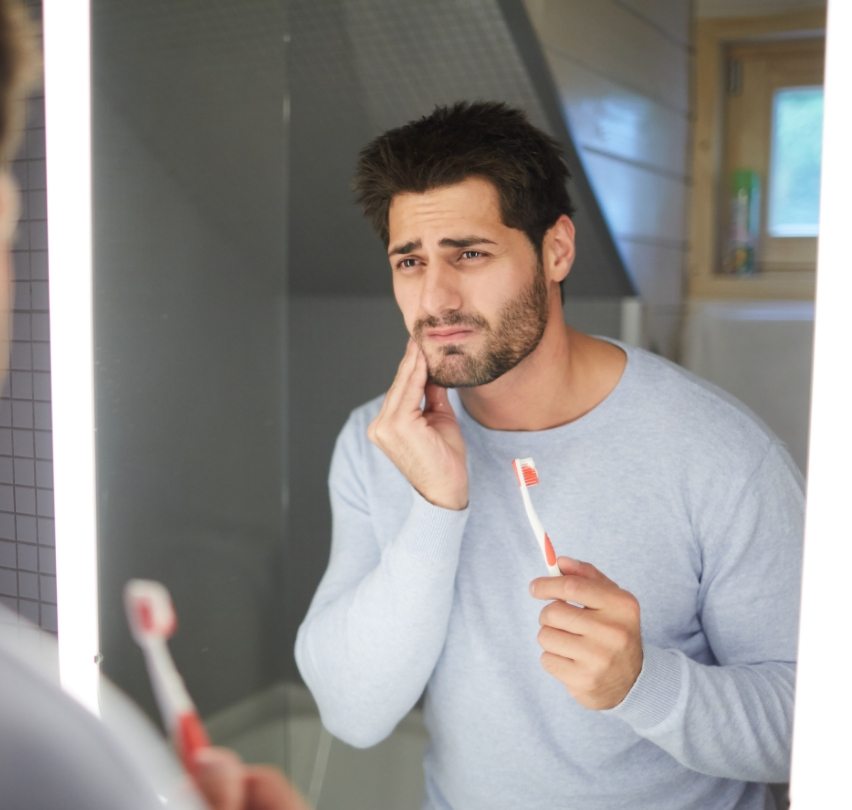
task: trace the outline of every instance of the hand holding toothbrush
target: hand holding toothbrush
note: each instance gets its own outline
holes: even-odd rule
[[[132,580],[125,585],[124,597],[128,621],[135,639],[143,650],[155,696],[166,728],[184,765],[212,810],[308,810],[308,805],[278,770],[270,766],[245,766],[236,754],[228,749],[211,747],[204,728],[168,650],[167,641],[176,628],[176,617],[169,592],[161,583],[147,580]]]
[[[414,340],[410,339],[394,380],[385,398],[381,410],[369,427],[368,436],[398,468],[411,484],[425,499],[438,506],[458,510],[466,507],[468,500],[468,485],[465,447],[459,424],[449,402],[446,390],[429,382],[425,355]]]
[[[194,771],[196,784],[212,810],[310,810],[304,799],[276,767],[261,765],[245,765],[231,749],[208,747],[197,752],[194,761]]]
[[[171,657],[167,642],[176,629],[177,621],[169,592],[163,585],[155,581],[134,579],[127,582],[124,591],[125,608],[131,632],[144,654],[153,690],[165,727],[186,770],[191,774],[193,758],[199,749],[209,746],[209,740],[200,718]]]
[[[557,563],[562,575],[536,578],[529,587],[534,598],[550,601],[540,612],[539,643],[543,649],[541,660],[543,668],[560,681],[580,704],[590,709],[608,709],[618,705],[626,696],[639,676],[643,662],[639,603],[632,594],[622,589],[590,563],[559,556]]]

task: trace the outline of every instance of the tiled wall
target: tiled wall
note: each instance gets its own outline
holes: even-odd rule
[[[44,107],[43,92],[39,89],[29,102],[25,134],[12,170],[21,192],[21,217],[14,249],[14,313],[9,376],[0,399],[0,601],[46,630],[56,632],[56,588],[53,510],[51,407]],[[41,1],[26,2],[33,16],[40,19]]]

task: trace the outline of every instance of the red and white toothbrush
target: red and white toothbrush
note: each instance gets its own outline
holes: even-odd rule
[[[561,572],[557,565],[556,555],[551,542],[539,519],[531,501],[528,488],[539,483],[539,478],[534,460],[530,457],[513,459],[513,467],[517,477],[524,506],[530,526],[540,547],[550,575],[559,576]]]
[[[138,579],[127,582],[124,591],[125,607],[131,631],[144,654],[151,683],[164,725],[186,770],[192,772],[195,751],[211,744],[194,705],[175,666],[166,642],[176,630],[176,616],[168,590],[158,582]]]

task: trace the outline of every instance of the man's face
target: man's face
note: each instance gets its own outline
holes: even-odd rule
[[[516,366],[538,345],[548,320],[548,290],[543,270],[527,235],[502,223],[497,191],[491,183],[479,178],[470,178],[460,183],[420,193],[404,193],[393,198],[389,212],[389,256],[392,268],[394,293],[408,330],[425,353],[431,380],[444,387],[477,386],[487,384]]]

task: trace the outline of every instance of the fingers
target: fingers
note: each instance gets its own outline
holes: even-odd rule
[[[563,574],[571,574],[583,577],[590,580],[609,583],[616,584],[592,564],[565,556],[560,556],[557,560],[557,564]]]
[[[308,804],[278,769],[271,766],[246,766],[234,752],[226,748],[210,747],[199,750],[195,755],[193,776],[199,789],[211,810],[309,810]]]
[[[395,465],[420,495],[437,506],[450,509],[463,509],[469,503],[465,445],[460,426],[444,389],[427,385],[428,370],[425,356],[416,342],[410,340],[393,382],[383,402],[379,413],[367,429],[368,437]]]
[[[604,621],[588,612],[577,608],[571,608],[578,615],[568,616],[558,616],[554,619],[540,617],[541,627],[538,634],[538,642],[544,650],[567,658],[587,660],[596,656],[598,652],[606,650],[620,650],[627,646],[630,640],[631,625],[625,623]]]
[[[194,766],[193,777],[199,790],[212,810],[244,810],[244,802],[243,765],[239,757],[233,752],[227,749],[215,747],[206,747],[197,751],[193,762]]]
[[[592,581],[577,575],[564,575],[551,577],[541,577],[533,580],[530,586],[530,591],[533,597],[543,600],[558,600],[579,604],[591,609],[599,609],[605,604],[609,592],[612,586],[608,584]]]
[[[254,766],[247,769],[246,780],[247,801],[245,810],[309,810],[307,802],[286,779],[278,769],[270,766]]]
[[[530,590],[535,598],[552,600],[540,611],[538,641],[542,648],[541,663],[544,669],[564,684],[577,701],[591,709],[610,708],[618,704],[632,687],[641,670],[643,658],[639,604],[637,599],[588,563],[561,557],[557,560],[562,576],[538,578],[531,583]],[[570,603],[583,604],[583,608]]]
[[[424,412],[438,412],[452,410],[449,400],[447,389],[433,383],[428,383],[425,387],[425,405]]]
[[[423,396],[427,378],[425,357],[417,343],[413,339],[409,339],[404,355],[395,378],[390,387],[386,400],[390,411],[400,407],[407,408],[419,408]]]
[[[427,369],[425,357],[419,347],[413,339],[409,339],[402,359],[398,367],[397,372],[386,394],[379,412],[368,428],[368,436],[373,443],[382,446],[380,435],[382,425],[401,412],[408,413],[420,409],[427,378]]]
[[[622,590],[616,584],[591,564],[562,556],[558,558],[557,562],[563,576],[539,577],[530,583],[530,592],[536,598],[546,600],[556,599],[583,605],[588,608],[601,608],[607,603],[613,594]]]

